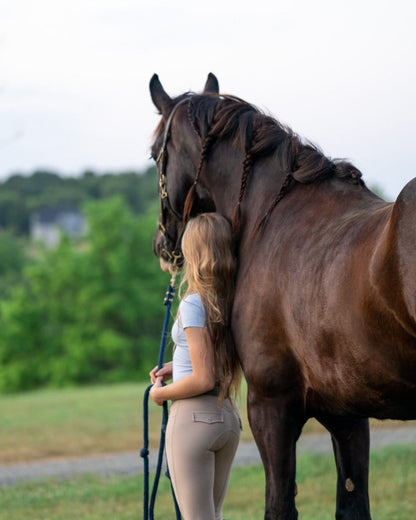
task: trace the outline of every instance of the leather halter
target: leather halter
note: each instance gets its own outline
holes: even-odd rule
[[[182,217],[172,206],[170,202],[167,190],[166,180],[167,160],[168,156],[167,151],[167,146],[170,135],[170,131],[173,118],[178,108],[183,104],[189,102],[189,96],[180,101],[173,107],[167,120],[164,132],[162,144],[158,155],[156,159],[156,164],[159,170],[159,196],[160,206],[159,229],[166,238],[169,238],[163,217],[163,206],[165,205],[169,211],[173,213],[179,221],[182,221]],[[168,251],[165,247],[162,251],[169,259],[172,264],[174,270],[179,261],[183,259],[183,256],[178,244],[180,245],[181,233],[173,251]]]

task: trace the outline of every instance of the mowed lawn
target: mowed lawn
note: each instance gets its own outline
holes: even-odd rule
[[[142,397],[147,384],[119,384],[114,385],[39,391],[22,394],[1,396],[0,401],[0,464],[55,458],[74,457],[139,450],[142,446]],[[55,479],[21,484],[11,487],[0,488],[0,520],[72,520],[77,519],[104,520],[142,519],[142,500],[143,486],[142,477],[115,477],[103,478],[88,476],[65,481]],[[387,447],[373,452],[371,458],[370,494],[374,520],[408,520],[416,518],[416,445]],[[335,467],[332,455],[303,455],[298,458],[298,490],[297,503],[301,519],[320,520],[334,518],[335,496]],[[263,518],[264,477],[261,466],[234,469],[225,511],[225,520],[250,520]],[[162,477],[155,518],[174,519],[168,483]],[[158,443],[161,409],[150,403],[150,435],[153,447]],[[244,431],[243,440],[251,440],[245,409],[245,389],[243,388],[240,406],[243,415]],[[314,421],[309,421],[303,433],[322,431],[321,427]],[[372,423],[375,428],[405,424],[379,421]]]
[[[143,441],[143,397],[147,384],[143,383],[120,384],[56,389],[48,389],[0,397],[0,465],[61,457],[74,457],[139,450]],[[159,440],[162,408],[149,401],[149,433],[151,445],[156,446]],[[247,424],[244,433],[244,439],[252,438]],[[242,394],[242,403],[245,398]]]
[[[13,395],[4,395],[0,397],[0,465],[61,457],[73,457],[138,450],[142,447],[143,435],[142,404],[146,383],[131,383],[100,386],[94,386],[59,389],[48,389]],[[160,433],[161,408],[150,402],[149,406],[151,446],[157,446]],[[246,412],[246,388],[243,384],[239,403],[243,420],[243,430],[242,441],[252,440]],[[408,423],[386,421],[372,421],[372,427],[379,428],[395,425],[411,424],[416,425],[416,420]],[[311,419],[305,426],[303,434],[325,430],[315,421]]]

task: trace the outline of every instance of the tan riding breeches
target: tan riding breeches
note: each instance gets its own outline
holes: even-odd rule
[[[230,477],[232,464],[239,441],[241,430],[241,422],[236,405],[232,406],[228,400],[220,404],[217,396],[203,395],[197,397],[175,401],[171,406],[166,435],[166,450],[169,469],[173,486],[181,513],[185,520],[222,520],[222,508]]]

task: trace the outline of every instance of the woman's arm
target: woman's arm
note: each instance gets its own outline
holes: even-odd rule
[[[150,391],[150,396],[156,404],[161,405],[164,401],[169,400],[183,399],[200,395],[214,388],[216,381],[216,373],[214,363],[214,357],[213,346],[206,328],[198,327],[189,327],[184,330],[188,344],[189,351],[193,369],[192,373],[166,386],[162,386],[161,378],[157,378],[156,382]]]

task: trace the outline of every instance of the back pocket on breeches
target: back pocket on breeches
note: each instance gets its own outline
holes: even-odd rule
[[[193,422],[200,422],[208,424],[220,423],[224,423],[224,418],[223,413],[201,412],[193,412],[192,414]]]

